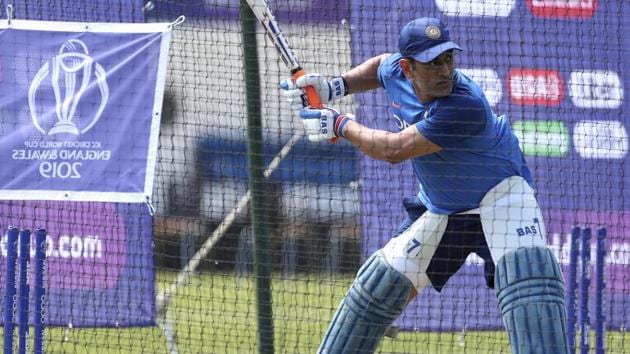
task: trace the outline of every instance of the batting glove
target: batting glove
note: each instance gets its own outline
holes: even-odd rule
[[[303,120],[306,132],[310,141],[317,142],[325,140],[334,140],[339,137],[345,137],[343,132],[346,125],[350,120],[355,120],[355,116],[348,113],[343,114],[332,108],[326,107],[321,109],[309,108],[303,108],[300,112],[300,116]]]
[[[327,80],[319,74],[308,74],[298,78],[294,83],[292,80],[285,80],[280,83],[280,88],[284,89],[283,94],[294,110],[298,111],[309,104],[304,93],[303,88],[307,86],[312,86],[317,92],[322,104],[335,100],[347,95],[348,89],[345,79],[341,77],[335,77],[330,80]]]

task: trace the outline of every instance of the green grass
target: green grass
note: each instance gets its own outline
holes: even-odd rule
[[[229,274],[204,274],[191,277],[187,285],[181,288],[170,307],[169,316],[175,323],[179,353],[257,353],[257,346],[255,284],[252,278],[239,278]],[[276,353],[314,353],[334,311],[351,281],[351,277],[331,278],[310,275],[291,280],[273,279],[274,345]],[[148,328],[116,329],[80,329],[46,328],[46,353],[167,353],[165,338],[161,328]],[[379,353],[510,353],[506,334],[501,331],[460,332],[401,332],[396,339],[385,338],[379,348]],[[630,353],[630,337],[628,333],[613,332],[607,334],[607,353]],[[162,272],[158,276],[158,290],[169,284],[175,274]]]

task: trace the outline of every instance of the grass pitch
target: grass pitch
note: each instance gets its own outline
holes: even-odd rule
[[[255,280],[250,277],[236,277],[232,274],[204,274],[193,275],[186,286],[182,287],[169,308],[168,316],[176,332],[178,353],[258,353]],[[274,348],[276,353],[314,353],[333,313],[351,281],[351,276],[332,278],[310,275],[299,275],[295,279],[287,280],[276,276],[273,282]],[[168,353],[164,332],[159,327],[141,328],[88,328],[53,328],[46,328],[46,353]],[[396,339],[385,338],[379,346],[378,353],[510,353],[507,337],[504,331],[450,332],[413,332],[401,331]],[[606,340],[608,353],[630,353],[630,335],[626,332],[608,332]],[[158,277],[158,290],[168,286],[177,274],[170,272],[159,272]]]

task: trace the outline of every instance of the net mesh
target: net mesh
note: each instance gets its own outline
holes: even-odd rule
[[[145,284],[140,288],[151,293],[149,302],[135,303],[133,289],[124,297],[101,292],[88,305],[77,285],[54,274],[70,274],[83,287],[94,274],[81,274],[72,259],[49,270],[49,286],[67,287],[66,300],[48,308],[49,313],[70,313],[73,320],[46,327],[46,352],[244,353],[260,351],[255,247],[248,191],[247,99],[256,101],[261,107],[263,156],[265,168],[286,148],[279,164],[265,181],[260,216],[270,243],[272,342],[275,353],[315,353],[338,305],[365,259],[388,242],[406,215],[402,200],[419,192],[411,163],[391,164],[366,157],[345,140],[336,144],[308,142],[301,121],[285,101],[278,86],[290,73],[260,25],[254,33],[242,33],[240,19],[241,3],[235,0],[69,1],[13,1],[15,17],[21,19],[96,22],[172,22],[184,14],[187,21],[173,29],[164,94],[151,216],[146,205],[124,204],[5,201],[0,207],[3,222],[33,228],[33,219],[61,225],[51,247],[58,252],[80,252],[75,244],[96,249],[91,240],[72,231],[92,228],[95,234],[136,234],[139,245],[113,237],[103,259],[88,258],[88,262],[127,260],[137,272],[127,281]],[[581,1],[437,0],[383,2],[375,0],[269,0],[269,5],[304,70],[332,78],[376,55],[397,52],[400,28],[415,17],[435,16],[448,24],[452,38],[464,49],[457,57],[457,67],[480,85],[494,111],[508,116],[533,175],[547,233],[546,241],[560,261],[567,282],[571,272],[571,231],[593,229],[588,308],[591,325],[597,325],[596,229],[606,228],[603,315],[607,353],[627,353],[630,318],[630,216],[627,203],[628,137],[624,89],[630,83],[628,49],[630,4],[620,1]],[[396,338],[385,337],[377,349],[383,353],[482,353],[511,352],[493,289],[487,289],[482,259],[472,254],[440,293],[428,287],[393,324],[400,330]],[[333,105],[342,112],[354,112],[363,125],[398,132],[401,119],[392,116],[391,102],[383,89],[344,97]],[[261,97],[246,97],[243,41],[257,42]],[[146,307],[145,316],[123,326],[114,320],[99,323],[100,307],[113,306],[114,318],[125,318],[129,307]],[[576,305],[577,321],[584,321],[584,306]],[[94,213],[105,216],[94,226],[89,219]],[[103,283],[115,276],[105,273],[96,275]],[[152,259],[133,262],[144,253],[152,254]],[[0,56],[1,61],[25,59]],[[93,325],[76,325],[91,318]]]

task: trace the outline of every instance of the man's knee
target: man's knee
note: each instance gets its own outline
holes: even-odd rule
[[[561,270],[555,257],[547,247],[523,247],[506,254],[497,263],[495,275],[495,287],[504,323],[508,331],[513,353],[567,353],[568,349],[566,338],[566,312],[564,300],[564,285]]]

